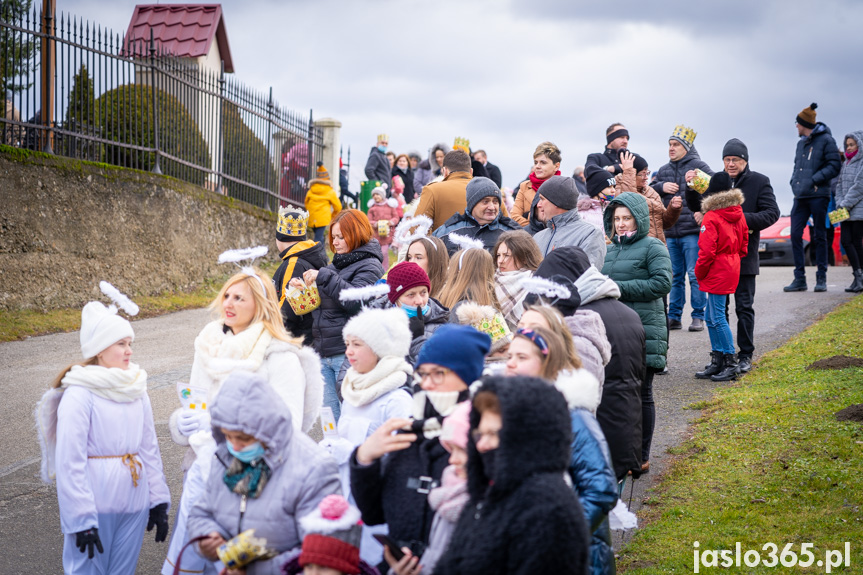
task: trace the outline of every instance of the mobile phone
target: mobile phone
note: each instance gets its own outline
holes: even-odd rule
[[[405,554],[396,543],[395,541],[390,538],[386,535],[380,534],[374,534],[373,537],[382,545],[388,548],[391,554],[394,558],[397,561],[401,560]]]

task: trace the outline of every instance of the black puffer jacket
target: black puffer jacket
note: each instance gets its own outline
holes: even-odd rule
[[[304,272],[311,269],[319,269],[327,265],[326,253],[322,243],[306,240],[298,243],[279,254],[283,261],[272,278],[280,302],[285,328],[292,334],[298,337],[303,337],[305,346],[312,345],[313,339],[312,331],[313,323],[313,315],[309,313],[299,316],[294,313],[289,303],[283,299],[288,283],[292,278],[301,278]]]
[[[595,166],[604,169],[608,166],[614,166],[614,175],[620,174],[622,171],[619,161],[619,155],[621,150],[614,150],[607,148],[602,152],[589,154],[585,163],[585,172],[589,166]]]
[[[370,151],[365,167],[364,171],[366,178],[370,181],[376,180],[387,184],[391,189],[391,168],[386,154],[377,149],[374,145]]]
[[[691,211],[700,211],[702,200],[712,194],[732,188],[736,188],[742,191],[745,198],[742,207],[749,231],[748,253],[741,261],[741,275],[758,275],[760,268],[758,248],[760,239],[760,231],[765,229],[774,224],[780,216],[780,211],[769,178],[762,174],[750,170],[748,164],[741,174],[733,181],[726,172],[719,172],[711,180],[711,184],[703,196],[691,189],[686,190],[686,203]]]
[[[346,288],[364,287],[373,284],[382,277],[384,272],[383,257],[379,243],[375,238],[358,247],[347,255],[354,255],[363,258],[340,269],[331,263],[319,271],[316,282],[321,296],[321,306],[312,312],[313,320],[312,336],[315,350],[323,357],[331,357],[345,352],[345,345],[342,334],[342,330],[349,319],[361,310],[360,302],[342,302],[339,298],[341,291]]]
[[[660,167],[657,173],[655,182],[652,186],[658,194],[667,208],[673,198],[677,196],[683,198],[688,187],[684,175],[690,170],[700,169],[710,175],[714,173],[711,169],[700,157],[694,145],[683,158],[677,161],[672,161]],[[700,225],[696,224],[693,213],[684,200],[680,217],[672,227],[665,230],[665,238],[677,238],[700,233]],[[679,188],[675,194],[666,194],[663,190],[663,184],[668,182],[678,184]]]
[[[409,166],[405,172],[402,172],[397,166],[393,166],[390,177],[401,176],[404,183],[404,188],[403,195],[405,203],[408,204],[412,202],[415,196],[414,181],[415,175],[413,171]],[[390,182],[387,182],[390,189],[394,188],[391,180]]]
[[[630,470],[640,475],[641,459],[641,384],[646,364],[645,332],[639,314],[618,300],[620,292],[614,281],[592,268],[585,252],[578,247],[563,247],[552,251],[535,272],[535,276],[546,278],[559,274],[573,281],[577,287],[581,302],[579,309],[591,310],[599,314],[606,328],[606,335],[611,347],[611,359],[605,367],[605,377],[600,405],[597,411],[597,417],[610,448],[615,475],[618,480],[623,479]]]
[[[516,377],[492,377],[483,380],[482,390],[494,392],[499,401],[503,425],[499,435],[499,447],[494,452],[494,466],[490,474],[484,465],[488,454],[480,455],[472,438],[468,439],[468,490],[470,498],[456,525],[447,549],[434,570],[435,575],[556,574],[586,575],[589,571],[590,534],[579,499],[564,480],[571,453],[572,430],[569,412],[563,395],[550,384],[538,378]],[[481,415],[473,409],[470,416],[471,431],[477,429]]]

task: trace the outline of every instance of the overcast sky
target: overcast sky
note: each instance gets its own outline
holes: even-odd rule
[[[630,149],[645,156],[654,170],[667,161],[667,139],[677,123],[697,130],[696,148],[713,169],[721,169],[721,146],[734,136],[748,144],[751,168],[769,175],[784,215],[790,211],[792,196],[788,185],[797,140],[794,118],[808,103],[818,102],[818,119],[831,127],[838,144],[849,131],[863,129],[863,32],[863,0],[725,0],[717,2],[619,0],[612,2],[561,0],[447,0],[417,2],[401,0],[228,0],[222,3],[237,79],[263,91],[271,87],[282,106],[314,111],[315,118],[334,117],[343,123],[342,142],[352,150],[352,187],[355,191],[376,133],[387,132],[393,151],[421,150],[424,158],[435,141],[451,144],[456,136],[470,138],[472,149],[485,148],[491,161],[501,167],[505,186],[513,187],[528,174],[536,144],[550,139],[563,150],[562,172],[567,175],[591,153],[604,149],[604,130],[611,122],[624,122],[631,134]],[[58,0],[58,8],[123,33],[136,3],[127,0]]]

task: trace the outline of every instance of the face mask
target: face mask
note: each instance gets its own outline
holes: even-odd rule
[[[382,153],[386,153],[388,148],[387,146],[379,145],[378,144],[377,149]]]
[[[495,449],[483,453],[479,453],[481,461],[482,461],[485,475],[491,481],[493,481],[495,477],[495,464],[497,449]]]
[[[409,306],[404,304],[400,304],[401,309],[404,310],[408,317],[409,318],[417,317],[417,306]],[[427,315],[430,310],[430,305],[426,303],[426,307],[422,308],[422,313],[424,316]]]
[[[845,157],[849,160],[856,156],[858,150],[854,150],[853,152],[847,152],[849,151],[844,152]]]
[[[261,443],[257,441],[251,444],[240,451],[236,451],[233,447],[230,441],[226,441],[227,449],[232,456],[244,463],[249,463],[263,457],[265,451]]]

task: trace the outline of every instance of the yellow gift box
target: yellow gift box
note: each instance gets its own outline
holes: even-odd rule
[[[849,211],[845,208],[839,208],[827,214],[832,225],[846,220],[850,218]]]
[[[286,292],[285,297],[295,314],[301,316],[309,313],[320,306],[320,298],[319,291],[315,283],[310,286],[307,286],[303,289],[292,287]]]
[[[696,175],[688,184],[688,186],[693,189],[700,194],[704,194],[708,188],[711,179],[709,175],[700,169],[695,169]]]

